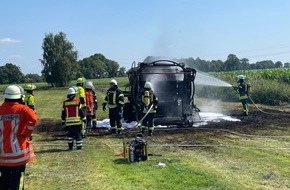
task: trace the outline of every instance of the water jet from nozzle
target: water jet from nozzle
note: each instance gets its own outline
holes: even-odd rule
[[[223,87],[232,87],[232,85],[224,81],[214,77],[202,72],[198,71],[196,75],[195,84],[198,85],[212,86]]]

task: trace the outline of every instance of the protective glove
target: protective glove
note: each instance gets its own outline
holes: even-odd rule
[[[82,123],[86,123],[86,119],[81,120],[84,122]]]
[[[238,90],[238,87],[234,86],[233,87],[233,88],[235,91]]]
[[[157,110],[157,105],[154,105],[153,108],[153,110]]]

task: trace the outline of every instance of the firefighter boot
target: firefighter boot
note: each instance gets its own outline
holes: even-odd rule
[[[110,129],[111,133],[112,134],[116,134],[116,128],[112,128]]]
[[[68,150],[72,150],[73,148],[73,144],[69,143],[68,144]]]

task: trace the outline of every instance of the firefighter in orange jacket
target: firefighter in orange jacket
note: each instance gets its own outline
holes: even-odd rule
[[[34,128],[37,122],[38,118],[34,111],[28,107],[23,104],[23,97],[24,91],[22,87],[17,85],[9,85],[4,92],[4,103],[0,107],[0,170],[1,174],[0,181],[0,189],[19,189],[21,177],[24,175],[25,167],[27,163],[32,161],[35,159],[35,155],[31,145],[28,139],[31,135]]]
[[[94,90],[95,88],[92,82],[93,81],[87,81],[85,85],[85,89],[86,105],[86,116],[87,120],[86,127],[86,132],[88,132],[93,128],[95,129],[97,125],[96,112],[96,111],[98,107],[97,100]]]
[[[63,102],[62,116],[62,124],[64,124],[65,125],[68,132],[67,134],[68,140],[68,144],[69,150],[73,150],[73,138],[77,139],[76,140],[76,145],[77,149],[82,149],[82,137],[81,133],[83,121],[85,123],[86,119],[85,114],[81,106],[80,100],[76,98],[76,90],[74,87],[70,87],[67,92],[67,98],[68,99]]]

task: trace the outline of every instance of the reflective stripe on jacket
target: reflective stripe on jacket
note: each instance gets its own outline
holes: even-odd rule
[[[16,102],[4,102],[0,107],[0,166],[19,166],[27,163],[33,161],[35,157],[33,149],[30,143],[27,138],[31,136],[33,130],[37,122],[38,118],[34,111],[28,107],[24,105],[20,104]]]
[[[62,121],[66,123],[65,124],[66,126],[77,125],[82,124],[82,118],[86,117],[84,116],[80,106],[80,100],[76,98],[72,98],[74,99],[68,99],[63,102],[62,117]]]
[[[110,88],[107,92],[107,94],[105,98],[105,104],[107,104],[108,108],[115,108],[119,106],[123,106],[124,104],[124,95],[123,93],[119,88],[115,87],[114,88]]]

